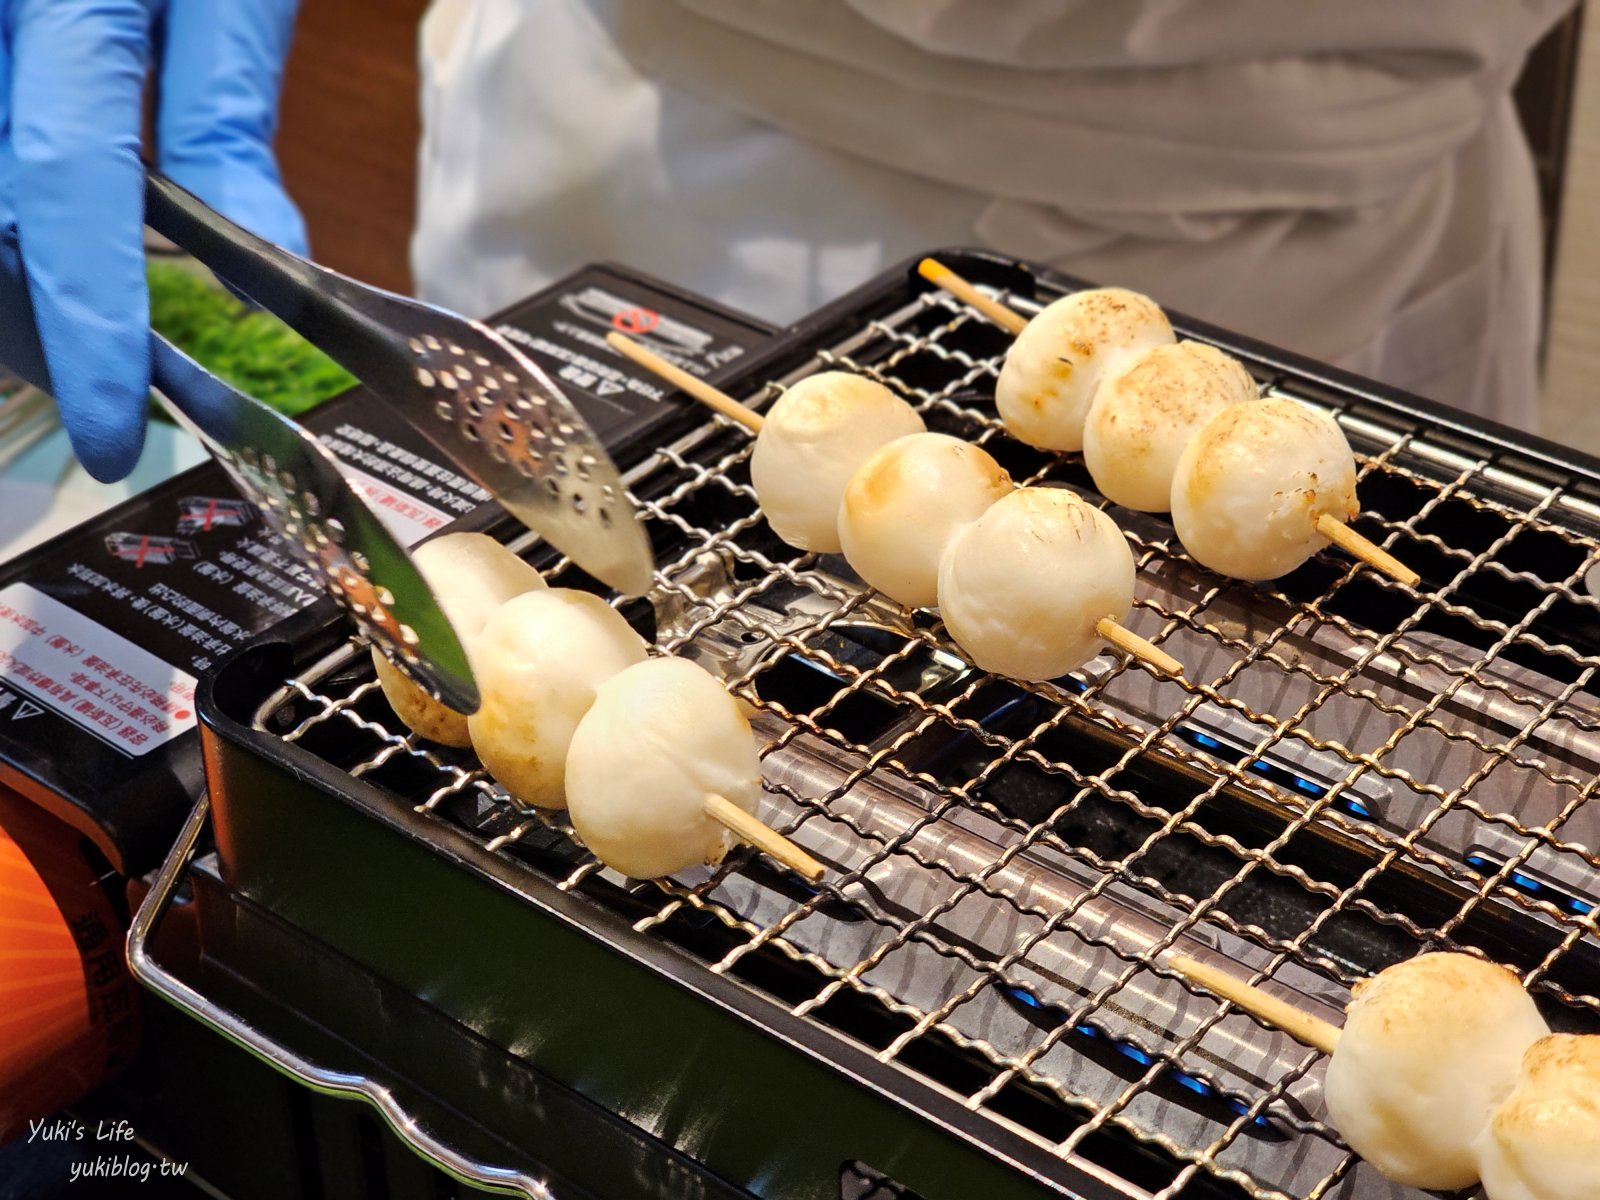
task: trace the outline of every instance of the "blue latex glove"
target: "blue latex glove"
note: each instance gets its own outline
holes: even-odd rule
[[[150,65],[158,69],[156,136],[160,166],[172,178],[239,223],[297,252],[305,253],[304,225],[282,186],[271,147],[282,71],[298,0],[0,0],[0,362],[55,395],[75,452],[93,477],[112,482],[132,471],[142,449],[149,383],[148,306],[142,245],[143,171],[139,157],[142,88]]]

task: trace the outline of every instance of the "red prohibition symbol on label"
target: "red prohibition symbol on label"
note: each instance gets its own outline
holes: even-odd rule
[[[631,334],[649,333],[656,328],[660,320],[660,313],[642,306],[615,311],[611,322],[618,331]]]

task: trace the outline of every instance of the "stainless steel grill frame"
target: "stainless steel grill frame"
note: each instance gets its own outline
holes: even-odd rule
[[[1560,1028],[1600,1028],[1595,920],[1600,862],[1589,803],[1600,746],[1600,623],[1583,581],[1600,560],[1600,496],[1592,466],[1187,321],[1178,328],[1240,355],[1264,389],[1331,410],[1361,456],[1362,529],[1425,573],[1410,590],[1329,552],[1280,583],[1244,588],[1194,566],[1162,520],[1116,511],[1140,563],[1133,627],[1187,663],[1183,684],[1107,656],[1063,683],[1017,686],[969,670],[933,616],[903,612],[858,587],[840,562],[791,552],[766,531],[747,480],[748,436],[717,417],[699,418],[628,473],[661,553],[654,610],[622,606],[666,651],[698,657],[758,708],[768,786],[764,817],[834,868],[818,890],[738,853],[720,868],[653,885],[612,877],[573,845],[558,815],[519,810],[465,757],[401,736],[356,648],[335,628],[292,681],[242,713],[208,715],[209,732],[333,781],[470,871],[487,855],[520,889],[563,893],[602,940],[628,925],[681,969],[750,995],[746,1016],[789,1037],[803,1029],[810,1054],[874,1062],[866,1083],[903,1102],[913,1090],[941,1097],[956,1116],[936,1123],[989,1148],[1024,1184],[1092,1195],[1407,1196],[1350,1156],[1323,1118],[1319,1056],[1186,984],[1161,964],[1174,952],[1212,958],[1324,1015],[1336,1014],[1357,978],[1422,947],[1466,949],[1512,965]],[[1044,455],[1010,441],[985,399],[1008,339],[972,312],[898,273],[827,311],[739,372],[729,389],[760,404],[810,371],[837,366],[871,375],[907,396],[936,427],[977,439],[1026,481],[1089,489],[1077,456]],[[218,835],[224,875],[263,903],[293,905],[264,885],[245,834],[232,834],[222,791]],[[1028,312],[1069,284],[972,259],[962,267],[1011,284],[1001,297]],[[546,563],[553,584],[582,583],[565,559]],[[795,967],[774,983],[764,962]]]

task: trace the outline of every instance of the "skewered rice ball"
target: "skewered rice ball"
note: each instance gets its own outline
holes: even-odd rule
[[[981,447],[938,433],[917,433],[892,442],[875,452],[850,479],[837,516],[839,533],[846,559],[865,582],[909,608],[936,604],[940,560],[949,541],[961,527],[975,520],[1014,487],[1007,472]]]
[[[1355,459],[1334,419],[1297,401],[1273,398],[1229,406],[1212,416],[1194,435],[1180,457],[1172,480],[1171,509],[1173,524],[1186,550],[1200,563],[1223,574],[1246,580],[1274,579],[1291,571],[1329,543],[1316,524],[1323,513],[1345,522],[1357,514]]]
[[[569,589],[553,589],[520,595],[502,605],[487,622],[478,641],[475,664],[482,707],[467,720],[472,743],[485,769],[511,796],[526,803],[553,808],[565,807],[565,771],[568,743],[603,682],[645,658],[645,643],[620,615],[597,596]]]
[[[1413,1187],[1446,1190],[1468,1187],[1479,1179],[1475,1143],[1499,1103],[1514,1087],[1525,1051],[1550,1031],[1517,977],[1504,968],[1461,953],[1426,953],[1392,966],[1356,986],[1326,1077],[1323,1094],[1340,1134],[1353,1149],[1391,1179]]]
[[[1190,438],[1208,419],[1227,406],[1258,398],[1254,381],[1238,361],[1209,345],[1188,341],[1152,348],[1103,380],[1089,409],[1083,439],[1084,461],[1099,491],[1116,504],[1150,513],[1169,510],[1175,466]]]
[[[477,674],[473,646],[487,621],[503,602],[526,592],[546,589],[546,584],[540,573],[495,539],[480,533],[460,532],[446,534],[423,543],[412,552],[412,559],[433,592]],[[372,654],[376,674],[384,695],[401,721],[419,736],[444,745],[463,747],[470,744],[467,716],[448,707],[402,673],[375,647]]]
[[[719,863],[734,840],[724,826],[704,814],[706,796],[716,793],[754,816],[761,789],[760,764],[752,732],[737,702],[714,677],[689,660],[656,657],[626,669],[599,686],[594,703],[573,735],[566,765],[566,789],[572,826],[587,847],[606,865],[634,878],[658,878],[698,865]]]
[[[1126,539],[1110,517],[1063,488],[1018,488],[953,538],[941,566],[938,588],[940,611],[953,638],[977,667],[1023,680],[1043,680],[1061,676],[1101,652],[1104,643],[1094,626],[1106,616],[1121,623],[1131,609],[1136,565]]]
[[[758,435],[751,462],[751,480],[768,523],[784,542],[804,551],[839,553],[838,513],[843,494],[852,475],[873,452],[891,441],[924,430],[923,420],[910,405],[876,381],[847,372],[829,371],[807,377],[789,388],[770,409]]]
[[[1075,292],[1050,304],[1028,323],[1008,351],[996,384],[996,401],[1000,417],[1014,437],[1037,448],[1072,452],[1083,447],[1084,422],[1099,383],[1133,358],[1156,346],[1173,343],[1175,334],[1158,304],[1141,294],[1117,287]]]
[[[1600,1036],[1553,1034],[1534,1042],[1524,1053],[1515,1088],[1495,1112],[1479,1144],[1479,1172],[1492,1200],[1592,1200],[1600,1195]]]

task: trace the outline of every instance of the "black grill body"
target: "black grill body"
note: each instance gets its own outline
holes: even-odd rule
[[[1107,656],[1062,681],[1024,688],[968,668],[930,614],[906,614],[863,591],[841,563],[788,550],[764,528],[748,483],[749,436],[676,400],[617,439],[663,571],[654,601],[620,606],[642,633],[713,668],[760,710],[770,820],[833,868],[820,891],[749,856],[664,884],[628,882],[598,868],[554,815],[519,810],[462,754],[407,740],[375,689],[366,655],[330,606],[306,610],[225,664],[200,697],[216,852],[193,872],[198,939],[184,971],[231,980],[221,998],[295,1013],[317,1055],[398,1096],[437,1140],[568,1195],[597,1181],[555,1149],[575,1126],[534,1121],[547,1091],[658,1165],[633,1172],[642,1193],[666,1179],[682,1193],[831,1198],[894,1186],[926,1197],[1405,1196],[1350,1155],[1324,1120],[1320,1056],[1183,983],[1161,964],[1172,951],[1209,957],[1335,1019],[1355,980],[1428,946],[1472,949],[1517,969],[1558,1028],[1597,1028],[1592,789],[1600,735],[1600,624],[1583,579],[1600,558],[1600,473],[1595,462],[1178,317],[1178,329],[1238,355],[1264,388],[1332,411],[1361,457],[1362,528],[1425,575],[1408,590],[1325,552],[1284,580],[1251,588],[1212,576],[1185,558],[1165,520],[1117,511],[1141,565],[1133,627],[1186,662],[1183,685]],[[1006,335],[920,282],[907,263],[732,361],[716,382],[760,404],[782,383],[829,366],[872,373],[917,403],[931,427],[980,440],[1018,479],[1073,487],[1098,500],[1077,456],[1049,456],[1009,440],[993,417],[992,384]],[[1019,263],[949,251],[954,268],[1027,310],[1078,284]],[[594,587],[567,562],[533,552],[554,585]],[[487,509],[468,523],[515,536]]]

